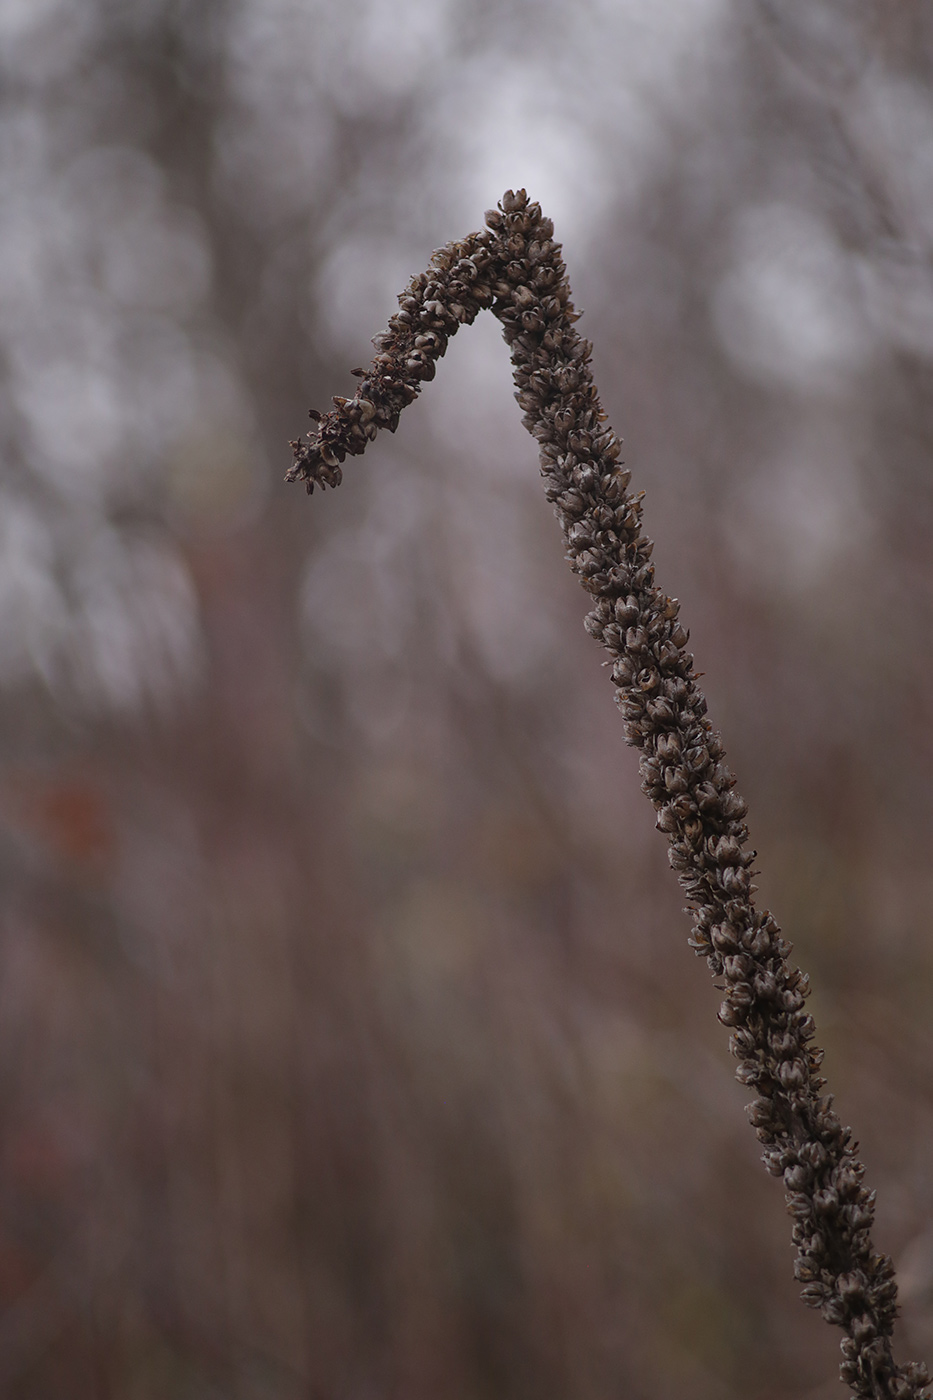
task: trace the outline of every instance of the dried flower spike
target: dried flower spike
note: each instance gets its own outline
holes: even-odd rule
[[[874,1195],[865,1187],[856,1145],[825,1094],[812,1018],[804,1012],[808,979],[788,961],[789,948],[770,913],[754,906],[745,804],[737,793],[719,736],[709,722],[676,602],[655,586],[651,541],[641,532],[642,496],[629,491],[630,474],[619,464],[620,442],[606,423],[590,370],[590,346],[573,328],[577,318],[552,224],[522,190],[508,193],[486,217],[487,228],[434,253],[429,270],[411,281],[386,332],[375,338],[377,353],[351,400],[338,399],[306,442],[293,444],[295,460],[287,479],[336,486],[345,456],[359,454],[380,428],[396,429],[400,413],[430,379],[451,335],[487,307],[503,324],[524,424],[538,441],[544,486],[565,534],[571,566],[593,601],[584,625],[608,649],[627,741],[641,751],[641,781],[669,843],[669,858],[689,899],[694,923],[690,943],[725,987],[719,1018],[728,1027],[739,1080],[756,1092],[747,1110],[770,1173],[783,1178],[797,1252],[795,1271],[805,1301],[843,1331],[841,1377],[861,1400],[927,1400],[928,1372],[923,1364],[896,1365],[890,1345],[897,1305],[891,1259],[876,1253],[870,1240]]]

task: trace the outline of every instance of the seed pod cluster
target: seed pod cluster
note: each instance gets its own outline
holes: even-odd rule
[[[922,1364],[895,1365],[891,1347],[897,1292],[891,1261],[871,1247],[874,1195],[866,1188],[856,1146],[825,1093],[812,1019],[806,1012],[807,978],[787,960],[790,950],[770,913],[756,908],[744,804],[707,714],[676,602],[655,585],[651,541],[642,533],[642,494],[629,491],[630,474],[620,463],[620,442],[606,422],[590,370],[591,346],[579,336],[564,265],[551,223],[523,191],[509,192],[486,217],[487,228],[434,254],[430,270],[411,281],[352,400],[338,400],[307,443],[292,443],[296,458],[288,479],[336,486],[345,455],[360,453],[381,426],[394,430],[401,409],[417,395],[453,333],[488,306],[503,325],[524,423],[538,442],[544,486],[564,531],[569,563],[593,601],[584,625],[608,650],[627,741],[639,750],[642,786],[657,812],[657,826],[668,838],[670,860],[688,897],[693,923],[690,945],[708,964],[724,993],[719,1019],[731,1030],[730,1049],[739,1062],[737,1078],[756,1093],[747,1110],[769,1171],[783,1179],[797,1253],[795,1268],[805,1301],[843,1331],[841,1377],[861,1400],[927,1400],[928,1373]]]
[[[444,355],[450,337],[462,324],[471,324],[480,310],[493,304],[491,285],[495,273],[494,236],[485,230],[435,252],[430,270],[415,277],[399,298],[399,310],[390,320],[388,330],[375,338],[376,355],[368,371],[363,371],[353,399],[334,398],[334,409],[326,415],[310,411],[317,427],[307,441],[291,441],[295,461],[286,479],[305,481],[309,495],[316,485],[337,486],[342,478],[342,465],[347,455],[359,455],[382,427],[395,432],[401,411],[419,395],[421,383],[434,378],[436,361]]]

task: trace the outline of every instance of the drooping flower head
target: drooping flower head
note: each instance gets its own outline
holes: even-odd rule
[[[928,1373],[920,1363],[897,1367],[890,1349],[897,1295],[892,1263],[872,1247],[873,1194],[865,1187],[856,1145],[825,1094],[812,1018],[806,1012],[807,978],[788,961],[790,950],[770,913],[755,907],[745,804],[737,794],[719,736],[710,725],[676,602],[655,584],[651,541],[642,533],[642,495],[629,490],[630,474],[620,463],[620,442],[606,422],[590,370],[591,346],[579,336],[565,268],[549,221],[523,191],[509,192],[486,217],[487,228],[434,253],[429,270],[411,280],[386,331],[375,339],[377,354],[351,399],[338,398],[306,442],[295,442],[289,480],[305,480],[308,489],[339,485],[346,456],[360,454],[381,428],[395,429],[401,412],[431,378],[452,334],[487,307],[500,320],[510,351],[523,422],[539,444],[541,474],[565,536],[571,566],[592,600],[585,628],[608,649],[627,741],[640,751],[640,775],[692,911],[691,945],[725,987],[719,1018],[731,1030],[730,1047],[739,1064],[736,1077],[756,1093],[747,1110],[769,1171],[783,1179],[797,1253],[795,1268],[805,1301],[843,1331],[841,1376],[861,1400],[927,1400]]]

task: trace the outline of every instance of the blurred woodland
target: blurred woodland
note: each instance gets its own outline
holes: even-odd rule
[[[799,1302],[782,1187],[763,1171],[706,968],[687,949],[688,921],[613,701],[513,397],[507,351],[490,316],[459,336],[423,397],[333,492],[307,498],[282,480],[309,409],[351,389],[404,285],[440,244],[476,228],[507,186],[525,186],[556,223],[605,404],[645,501],[660,586],[676,595],[749,813],[762,891],[813,980],[812,1008],[841,1117],[855,1128],[878,1200],[877,1244],[897,1259],[903,1300],[896,1354],[933,1360],[933,35],[933,10],[917,0],[356,0],[4,0],[0,8],[0,436],[0,1117],[0,1395],[18,1400],[669,1400],[821,1400],[837,1394],[838,1338]]]

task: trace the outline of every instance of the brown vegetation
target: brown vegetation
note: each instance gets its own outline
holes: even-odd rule
[[[427,247],[445,243],[509,182],[531,187],[559,225],[604,399],[647,500],[659,577],[686,607],[707,694],[753,813],[762,889],[811,975],[827,1070],[878,1192],[877,1244],[899,1267],[902,1354],[931,1353],[930,834],[931,403],[930,21],[921,5],[526,5],[361,3],[357,10],[284,0],[101,0],[81,6],[37,0],[3,15],[1,332],[6,372],[0,566],[3,842],[0,1199],[0,1392],[16,1400],[68,1397],[418,1397],[830,1396],[839,1390],[827,1329],[798,1303],[778,1190],[761,1170],[707,980],[683,949],[681,906],[592,646],[508,388],[507,357],[490,324],[456,340],[426,395],[371,464],[307,511],[281,483],[282,447],[310,403],[335,394]]]

